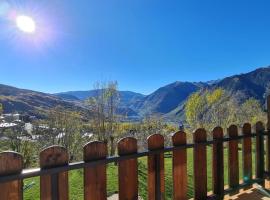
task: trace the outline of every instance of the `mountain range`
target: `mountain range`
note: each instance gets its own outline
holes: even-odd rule
[[[120,99],[118,112],[127,116],[131,119],[139,119],[147,115],[157,114],[171,121],[175,121],[184,119],[184,106],[187,99],[193,92],[206,89],[214,89],[220,87],[227,90],[233,94],[240,93],[243,100],[252,97],[257,98],[260,102],[264,103],[264,95],[270,88],[270,67],[263,68],[259,68],[248,73],[236,75],[217,80],[205,82],[185,82],[177,81],[159,88],[149,95],[145,95],[130,91],[119,91]],[[81,91],[71,91],[54,94],[48,94],[29,90],[21,89],[5,85],[0,85],[0,103],[2,103],[4,107],[4,112],[20,112],[40,116],[46,116],[46,112],[51,108],[57,106],[61,106],[67,109],[84,112],[85,108],[83,103],[87,98],[96,96],[98,91],[97,90]]]

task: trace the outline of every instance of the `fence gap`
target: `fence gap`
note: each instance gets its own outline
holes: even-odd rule
[[[187,198],[187,150],[185,149],[180,149],[178,150],[174,150],[173,153],[173,199],[176,200],[186,200]],[[184,132],[180,131],[173,134],[172,138],[173,146],[175,147],[183,145],[187,144],[186,143],[186,133]]]
[[[127,160],[119,161],[118,171],[119,183],[119,200],[133,200],[138,199],[138,162],[137,158]],[[121,139],[118,143],[118,152],[119,156],[121,156],[138,153],[137,152],[137,141],[136,139],[131,137]]]
[[[68,200],[69,198],[68,187],[68,172],[60,172],[62,173],[57,173],[50,175],[42,175],[40,178],[40,196],[41,200]],[[52,146],[45,149],[40,152],[40,165],[41,169],[53,168],[56,167],[66,165],[68,164],[69,157],[66,149],[62,147],[58,146]]]
[[[164,153],[159,153],[161,154],[149,155],[148,158],[148,200],[164,200],[165,198],[165,192],[164,171]],[[147,138],[148,146],[149,151],[153,150],[162,149],[164,148],[164,138],[162,135],[158,134],[153,134]]]
[[[194,148],[193,152],[194,162],[193,166],[194,174],[194,199],[199,200],[203,200],[207,199],[207,163],[206,146],[205,144],[201,144],[199,143],[206,142],[206,132],[204,129],[200,128],[201,129],[197,129],[193,135],[193,139],[196,146]]]

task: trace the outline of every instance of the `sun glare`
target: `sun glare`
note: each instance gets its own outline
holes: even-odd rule
[[[21,15],[16,17],[16,24],[19,29],[24,32],[29,33],[34,33],[36,29],[36,25],[34,20],[31,17],[27,16]]]

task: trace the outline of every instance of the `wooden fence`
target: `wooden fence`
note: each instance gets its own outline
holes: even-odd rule
[[[40,168],[28,170],[22,168],[23,158],[20,154],[14,152],[4,152],[0,153],[0,200],[19,200],[23,199],[23,179],[40,176],[40,198],[43,200],[65,200],[69,199],[69,189],[68,178],[70,170],[80,169],[84,169],[84,200],[105,200],[107,197],[106,167],[107,163],[118,162],[119,200],[138,200],[138,158],[147,156],[148,173],[147,171],[148,197],[149,200],[165,200],[164,158],[164,153],[172,151],[173,200],[186,200],[188,183],[187,172],[187,149],[192,147],[193,151],[194,189],[194,199],[198,200],[213,199],[223,199],[224,194],[229,193],[256,183],[263,184],[265,179],[269,178],[270,164],[270,141],[269,122],[267,131],[261,121],[255,124],[255,130],[253,133],[251,124],[245,123],[241,129],[232,124],[227,130],[226,137],[222,128],[217,127],[212,131],[213,138],[207,141],[207,135],[205,129],[197,129],[193,134],[193,143],[187,143],[186,137],[186,133],[180,131],[172,135],[172,147],[164,147],[164,137],[159,134],[153,134],[147,138],[148,146],[148,150],[142,152],[138,152],[137,142],[136,138],[128,137],[121,139],[118,143],[118,156],[108,157],[106,144],[98,141],[90,142],[83,147],[83,161],[75,163],[68,163],[69,156],[65,148],[58,146],[52,146],[41,151],[39,155],[40,164]],[[208,196],[207,185],[207,147],[212,148],[212,194]],[[224,143],[227,143],[228,155],[228,188],[224,189]],[[242,141],[242,149],[243,177],[239,177],[239,141]],[[255,159],[252,156],[252,139],[254,136],[256,140],[256,144]],[[252,161],[255,160],[255,179],[252,175]],[[270,115],[268,111],[268,119],[270,119]],[[242,184],[239,180],[243,180]]]

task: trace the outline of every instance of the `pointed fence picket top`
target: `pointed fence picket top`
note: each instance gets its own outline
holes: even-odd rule
[[[186,200],[187,198],[187,151],[185,147],[184,149],[174,150],[173,153],[173,199],[176,200]],[[180,146],[182,145],[186,145],[186,133],[182,131],[177,131],[179,132],[174,133],[172,137],[172,142],[174,147]]]
[[[68,190],[68,172],[60,172],[62,173],[57,173],[49,175],[42,175],[40,178],[40,196],[41,200],[67,200],[69,199]],[[63,147],[59,146],[52,146],[45,149],[40,152],[40,165],[41,169],[55,168],[56,167],[61,166],[69,164],[68,163],[69,158],[67,150]]]
[[[164,171],[164,153],[159,153],[161,154],[149,155],[148,158],[148,200],[164,200],[165,198],[165,192]],[[163,149],[164,147],[164,138],[162,135],[158,134],[152,134],[154,135],[150,135],[147,139],[148,145],[148,150],[154,150]]]
[[[247,138],[243,138],[242,144],[242,148],[243,170],[243,181],[246,182],[250,182],[248,181],[252,180],[252,138],[250,137],[245,137]],[[242,135],[246,136],[250,136],[251,134],[251,124],[249,123],[245,123],[242,128]]]
[[[212,132],[213,136],[213,140],[216,142],[213,144],[212,153],[212,161],[213,159],[212,166],[212,177],[213,194],[215,194],[218,198],[219,199],[223,199],[224,193],[224,166],[223,141],[222,143],[223,135],[223,129],[220,127],[215,127]]]
[[[228,146],[228,176],[229,186],[230,188],[234,188],[239,186],[239,165],[238,146],[238,140],[230,140]],[[238,129],[236,125],[231,125],[228,129],[228,135],[230,138],[234,138],[238,136]]]
[[[7,151],[8,152],[4,152],[0,153],[0,176],[16,174],[22,173],[21,172],[23,168],[23,159],[22,155],[15,152]],[[22,186],[22,180],[17,180],[9,182],[0,184],[0,200],[6,200],[10,199],[15,200],[21,200],[23,199]]]
[[[264,134],[263,136],[264,131],[264,127],[263,123],[259,121],[255,125],[255,130],[257,135],[256,138],[256,178],[263,178],[264,174]]]
[[[119,183],[119,200],[133,200],[138,199],[138,163],[137,158],[132,158],[134,159],[122,160],[124,161],[119,161],[118,171]],[[118,152],[119,156],[123,156],[131,154],[136,154],[137,152],[137,140],[131,137],[127,137],[122,139],[118,142]]]
[[[85,167],[84,170],[84,200],[105,200],[107,197],[107,192],[106,171],[106,164],[101,164],[96,166],[90,167]],[[107,147],[106,143],[98,141],[94,141],[86,144],[83,149],[84,150],[83,159],[84,157],[84,162],[88,162],[101,159],[105,159],[107,156]]]
[[[194,199],[199,200],[206,200],[207,198],[207,164],[206,145],[204,144],[200,144],[207,141],[206,133],[205,129],[200,128],[195,131],[193,135],[193,140],[195,144],[195,146],[193,152],[193,162],[194,168],[193,166],[194,174]]]

